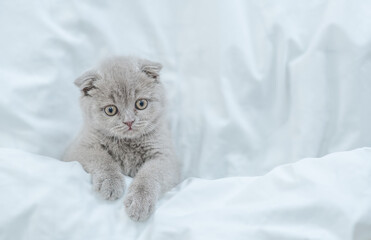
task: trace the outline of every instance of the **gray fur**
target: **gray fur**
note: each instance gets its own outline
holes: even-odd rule
[[[128,57],[116,57],[105,60],[97,68],[87,72],[75,80],[75,84],[79,87],[82,93],[80,101],[84,118],[84,126],[81,132],[74,142],[67,150],[63,159],[67,161],[79,161],[87,172],[91,174],[94,189],[105,199],[114,200],[122,196],[125,186],[123,174],[130,176],[134,178],[123,203],[130,218],[137,221],[142,221],[148,218],[153,211],[159,197],[178,183],[180,179],[180,169],[173,150],[169,131],[164,118],[165,104],[164,89],[158,78],[162,65],[147,60]],[[138,99],[148,99],[148,107],[143,110],[137,110],[134,103]],[[108,116],[104,111],[104,107],[108,105],[115,105],[119,112],[113,116]],[[134,120],[131,131],[123,122]]]

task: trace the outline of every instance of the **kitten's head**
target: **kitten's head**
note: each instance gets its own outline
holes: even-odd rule
[[[159,80],[159,73],[162,67],[161,64],[142,59],[127,57],[115,57],[103,61],[98,67],[83,74],[82,76],[75,80],[75,84],[80,88],[82,94],[81,99],[81,105],[84,112],[85,123],[92,127],[109,136],[130,139],[139,137],[156,129],[160,122],[164,107],[164,94],[162,85]]]

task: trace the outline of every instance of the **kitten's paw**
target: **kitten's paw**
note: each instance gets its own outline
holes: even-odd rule
[[[122,174],[120,173],[116,173],[118,174],[105,175],[107,174],[98,175],[100,174],[94,175],[93,176],[93,186],[94,190],[98,192],[104,199],[109,200],[115,200],[119,198],[123,195],[125,184],[124,178]]]
[[[126,208],[126,211],[128,215],[132,220],[137,221],[143,221],[145,220],[151,215],[155,208],[155,206],[157,199],[156,194],[154,194],[150,191],[146,190],[146,188],[144,187],[138,187],[131,189],[128,193],[124,201],[124,204]]]

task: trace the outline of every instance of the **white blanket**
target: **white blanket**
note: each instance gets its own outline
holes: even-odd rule
[[[0,0],[0,148],[0,240],[23,239],[202,239],[371,239],[370,209],[370,149],[343,152],[371,146],[371,0],[275,0],[226,0],[88,1]],[[90,178],[77,163],[65,163],[57,161],[82,124],[78,100],[80,94],[73,82],[76,77],[106,56],[129,54],[161,62],[164,66],[161,77],[167,91],[169,120],[177,153],[183,164],[184,182],[161,200],[153,217],[144,223],[134,223],[125,216],[122,200],[111,202],[100,200],[91,190]],[[341,152],[323,158],[299,160],[308,157],[320,157],[333,152]]]
[[[161,199],[154,214],[148,221],[141,223],[132,222],[125,213],[122,199],[113,202],[102,200],[93,192],[90,182],[90,177],[77,162],[66,163],[50,158],[15,150],[0,149],[0,181],[1,185],[0,216],[0,239],[32,239],[39,240],[62,239],[76,240],[87,239],[93,240],[110,239],[155,239],[162,240],[185,239],[240,239],[271,240],[306,239],[345,240],[351,239],[364,240],[371,240],[371,148],[364,148],[357,150],[332,154],[318,159],[305,159],[295,163],[281,166],[262,176],[256,177],[234,177],[215,180],[204,180],[196,178],[187,179]]]

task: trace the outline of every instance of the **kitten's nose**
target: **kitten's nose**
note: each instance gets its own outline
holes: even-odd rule
[[[129,128],[130,131],[132,126],[132,125],[134,121],[127,121],[129,122],[124,122],[124,124],[126,124]]]

